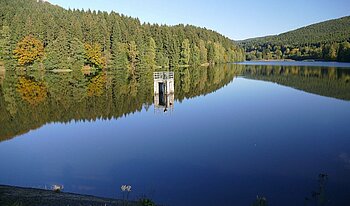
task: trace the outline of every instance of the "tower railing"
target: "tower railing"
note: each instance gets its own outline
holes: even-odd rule
[[[154,72],[154,80],[163,80],[174,79],[174,72]]]

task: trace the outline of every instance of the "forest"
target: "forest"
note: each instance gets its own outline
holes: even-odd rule
[[[350,62],[350,16],[327,21],[305,27],[278,35],[256,38],[240,41],[239,44],[246,50],[246,60],[277,60],[281,59],[304,60],[318,60],[329,61]]]
[[[138,78],[142,69],[146,68],[153,69],[159,67],[193,66],[243,61],[245,57],[245,51],[230,39],[214,31],[189,25],[180,25],[172,26],[144,23],[137,19],[113,12],[108,12],[85,10],[67,9],[39,0],[1,0],[0,5],[0,60],[11,65],[12,70],[21,67],[42,68],[48,70],[74,70],[83,68],[108,69],[126,69]]]

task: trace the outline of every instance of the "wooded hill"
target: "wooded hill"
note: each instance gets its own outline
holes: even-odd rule
[[[278,35],[256,38],[244,40],[239,42],[240,45],[245,48],[248,60],[271,59],[293,59],[298,60],[313,59],[318,60],[339,61],[350,62],[350,16],[341,18],[327,21],[308,26]]]
[[[17,64],[21,66],[39,66],[48,69],[69,69],[87,66],[98,68],[126,68],[136,75],[138,68],[153,68],[157,66],[170,66],[211,64],[241,61],[245,59],[244,50],[231,40],[214,31],[189,25],[183,25],[171,26],[145,23],[141,23],[139,19],[126,16],[114,12],[90,11],[65,9],[40,0],[0,0],[0,28],[1,32],[0,45],[0,56],[3,61],[15,59]]]

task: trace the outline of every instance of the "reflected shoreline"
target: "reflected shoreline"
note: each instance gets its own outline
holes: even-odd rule
[[[300,66],[319,67],[327,67],[346,68],[350,68],[350,63],[344,62],[334,62],[326,61],[328,62],[322,61],[306,61],[286,60],[253,60],[251,61],[247,61],[236,63],[234,64],[245,65],[257,65],[276,66],[280,66],[281,64],[285,66]]]
[[[145,70],[137,79],[126,71],[120,70],[112,70],[83,73],[79,71],[74,71],[70,73],[47,73],[38,71],[26,72],[7,72],[0,75],[0,123],[1,127],[0,134],[0,141],[13,138],[52,122],[91,121],[98,119],[114,119],[146,109],[153,105],[156,113],[173,112],[175,101],[181,102],[185,100],[215,92],[224,86],[232,82],[235,77],[240,76],[250,79],[272,82],[307,92],[348,101],[350,100],[350,70],[338,68],[287,66],[281,65],[277,66],[257,65],[226,64],[213,67],[187,68],[175,68],[169,73],[159,71],[155,73],[151,70]],[[166,75],[173,75],[170,79],[162,78]]]

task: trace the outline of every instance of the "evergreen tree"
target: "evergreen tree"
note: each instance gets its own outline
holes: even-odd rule
[[[158,65],[163,66],[161,67],[169,66],[170,62],[169,64],[169,59],[166,55],[165,57],[164,54],[160,52],[159,51],[156,55],[156,60]]]
[[[10,30],[9,26],[3,26],[1,31],[0,34],[0,59],[9,59],[11,56],[11,41]]]
[[[349,41],[350,26],[346,26],[350,24],[350,16],[323,22],[304,27],[296,30],[277,35],[251,39],[240,41],[240,45],[244,47],[245,51],[250,59],[278,59],[282,58],[287,59],[302,60],[311,59],[331,61],[348,61],[338,56],[341,54],[341,43]],[[242,53],[238,52],[236,54],[240,55]]]
[[[113,59],[112,64],[114,68],[119,69],[126,69],[128,66],[128,61],[129,63],[128,56],[128,51],[127,44],[118,42],[114,43],[115,47],[112,58]]]
[[[201,52],[199,47],[194,43],[193,45],[192,43],[191,50],[191,56],[189,64],[190,62],[190,66],[191,65],[197,66],[201,64],[200,53]]]
[[[125,68],[130,64],[129,55],[129,43],[133,42],[138,51],[137,64],[152,64],[145,67],[155,67],[152,65],[171,66],[195,64],[197,55],[197,47],[199,47],[200,55],[200,63],[208,63],[209,44],[205,42],[215,42],[221,45],[219,52],[227,51],[231,48],[238,48],[238,46],[231,40],[213,31],[188,25],[180,25],[174,26],[143,24],[136,18],[129,17],[112,12],[110,13],[98,11],[85,10],[67,10],[57,6],[32,0],[1,0],[0,5],[4,14],[1,16],[0,23],[3,32],[0,43],[2,46],[6,42],[5,49],[1,49],[2,56],[12,56],[7,54],[16,47],[16,44],[23,40],[24,37],[30,36],[42,42],[43,46],[48,53],[45,60],[46,68],[69,68],[74,64],[81,65],[81,55],[85,55],[86,60],[85,64],[101,68],[108,66],[108,68]],[[217,62],[228,62],[227,54],[220,54]],[[241,50],[237,49],[232,49],[238,57]],[[8,42],[3,40],[5,36],[10,38]],[[9,26],[11,35],[8,35],[8,28],[3,25]],[[23,64],[32,64],[36,60],[30,61]],[[78,52],[73,52],[74,48],[78,48]],[[28,47],[27,54],[32,53]],[[52,58],[60,58],[64,57],[58,61]],[[82,50],[82,44],[85,45],[83,51]],[[61,62],[66,61],[66,66]],[[62,39],[65,43],[59,43]],[[65,51],[61,54],[57,54],[61,51]],[[19,55],[13,57],[19,59]],[[155,58],[157,64],[153,63]],[[68,52],[62,48],[67,48]],[[99,48],[95,47],[99,44]]]
[[[182,43],[181,48],[180,61],[180,65],[187,65],[189,64],[190,56],[190,51],[191,53],[190,47],[190,43],[188,39],[185,39]]]
[[[206,47],[205,42],[202,40],[201,39],[199,43],[200,55],[200,63],[203,64],[207,63],[208,62],[208,58],[207,57],[208,51]]]
[[[138,78],[138,73],[137,68],[136,68],[139,62],[139,52],[138,52],[136,43],[133,41],[131,41],[128,46],[128,57],[129,65],[128,69],[131,77],[134,78]]]
[[[207,50],[208,52],[207,57],[209,65],[210,64],[215,64],[215,52],[214,48],[213,43],[209,42],[207,43],[208,47],[207,45],[208,48]]]
[[[339,47],[338,59],[336,60],[343,62],[350,62],[350,43],[348,41],[344,41],[346,42],[341,43]]]
[[[69,51],[69,64],[71,64],[73,69],[74,68],[81,69],[84,65],[84,60],[86,55],[86,51],[85,50],[84,45],[79,39],[75,38],[70,42]]]
[[[151,68],[154,68],[156,65],[156,44],[153,38],[152,37],[149,39],[149,43],[146,50],[145,59],[145,64]]]
[[[48,69],[68,69],[70,68],[69,61],[69,45],[68,45],[66,33],[62,30],[61,30],[60,34],[57,39],[48,46],[45,51],[46,55],[46,59],[45,59],[44,63]]]

